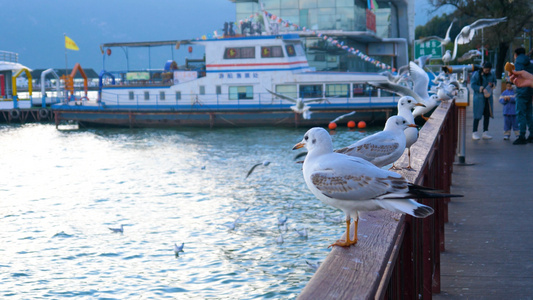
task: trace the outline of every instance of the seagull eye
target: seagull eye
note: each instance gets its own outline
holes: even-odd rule
[[[408,103],[411,103],[411,100],[408,100]]]
[[[303,138],[307,141],[308,140],[308,136],[307,135]]]

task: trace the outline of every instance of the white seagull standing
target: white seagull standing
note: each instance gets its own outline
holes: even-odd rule
[[[400,174],[379,168],[363,159],[333,152],[331,137],[325,129],[316,127],[306,132],[302,141],[294,146],[293,150],[303,147],[307,147],[308,153],[303,165],[303,176],[308,187],[315,196],[324,203],[342,210],[346,217],[346,240],[339,240],[330,246],[341,246],[346,247],[357,243],[357,228],[359,211],[369,211],[385,209],[398,213],[405,213],[418,218],[426,217],[434,213],[432,208],[418,203],[411,198],[437,197],[432,193],[427,193],[430,189],[410,184]],[[355,232],[352,239],[350,233],[350,219],[354,218]]]
[[[294,98],[277,93],[265,88],[268,92],[282,99],[295,103],[296,104],[290,107],[295,113],[302,114],[302,115],[304,119],[310,119],[311,117],[310,106],[307,105],[307,103],[328,101],[326,100],[328,99],[323,97],[321,98],[311,98],[307,99],[299,98]]]
[[[409,123],[403,116],[392,116],[386,122],[384,130],[364,138],[347,147],[335,150],[336,153],[341,153],[350,156],[362,158],[378,167],[382,167],[395,162],[403,153],[406,147],[406,138],[404,130],[411,127],[417,127],[413,123]]]
[[[417,106],[425,106],[422,104],[417,102],[413,97],[408,96],[404,96],[399,99],[397,109],[398,107],[398,115],[403,117],[408,122],[414,124],[414,117],[411,111]],[[404,130],[404,132],[406,139],[406,147],[408,150],[408,165],[405,169],[412,169],[410,163],[410,157],[411,153],[410,148],[418,139],[418,129],[413,127],[409,127]]]
[[[442,56],[442,60],[445,65],[448,65],[452,59],[451,51],[450,50],[446,50],[445,54]]]
[[[451,23],[447,30],[446,34],[444,39],[440,37],[436,36],[430,36],[419,39],[419,42],[425,42],[431,40],[435,40],[435,39],[442,43],[441,44],[443,47],[451,42],[450,33],[452,27],[454,22],[457,20],[455,18]]]

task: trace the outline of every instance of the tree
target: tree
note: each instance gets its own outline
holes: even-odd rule
[[[501,23],[495,26],[484,29],[484,37],[483,44],[498,48],[498,53],[496,65],[496,74],[501,74],[509,51],[516,37],[522,35],[524,29],[527,27],[531,28],[533,21],[533,2],[530,0],[428,0],[435,10],[445,6],[452,6],[456,8],[454,15],[460,17],[459,28],[470,24],[478,19],[507,17],[507,22]],[[473,44],[481,44],[481,39],[480,34],[477,34],[476,40],[472,41]],[[466,18],[467,23],[463,23],[464,18]]]

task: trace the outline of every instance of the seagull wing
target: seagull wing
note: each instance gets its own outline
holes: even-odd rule
[[[370,85],[390,92],[398,94],[402,96],[409,96],[414,97],[416,101],[420,103],[424,103],[425,101],[419,95],[409,88],[405,86],[388,82],[368,82]]]
[[[442,43],[444,40],[443,38],[436,36],[429,36],[427,37],[423,37],[419,39],[419,42],[425,42],[431,40],[437,40]]]
[[[429,77],[427,73],[419,66],[413,62],[409,62],[409,73],[414,85],[412,90],[417,94],[423,99],[427,99],[429,97],[428,93]],[[419,102],[418,99],[414,98]]]
[[[450,38],[450,32],[454,22],[455,22],[455,18],[451,23],[447,30],[445,37],[445,40],[449,40]]]
[[[320,102],[327,101],[328,99],[323,97],[321,98],[313,98],[303,99],[302,101],[303,103]]]
[[[295,103],[297,102],[297,100],[291,97],[290,97],[277,93],[265,88],[269,93],[278,97],[279,98]]]
[[[502,17],[504,18],[486,19],[480,19],[476,21],[470,25],[471,30],[476,30],[487,27],[493,26],[498,24],[507,20],[507,17]]]
[[[245,178],[245,179],[249,177],[252,173],[256,167],[261,165],[264,163],[258,163],[253,166],[252,167],[248,172]]]
[[[391,193],[398,193],[407,192],[408,188],[408,183],[402,176],[394,172],[381,169],[359,158],[351,157],[342,155],[340,159],[341,154],[333,153],[329,155],[337,155],[332,159],[323,159],[319,165],[310,175],[310,183],[325,196],[329,198],[334,198],[338,200],[370,200]]]
[[[334,123],[339,121],[347,117],[355,114],[356,112],[357,111],[352,111],[352,112],[345,114],[342,115],[336,118],[329,123]]]
[[[399,150],[402,146],[399,140],[398,140],[389,132],[385,131],[381,131],[358,141],[347,147],[335,150],[335,152],[344,154],[350,156],[362,158],[370,162],[379,167],[384,166],[398,159],[403,150]]]

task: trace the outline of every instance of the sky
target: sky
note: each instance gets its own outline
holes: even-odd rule
[[[199,38],[203,35],[212,34],[215,29],[221,33],[224,21],[235,21],[235,4],[228,0],[50,0],[0,0],[0,9],[2,13],[0,29],[0,50],[19,53],[19,63],[32,69],[65,68],[64,33],[79,46],[79,51],[67,50],[68,67],[72,68],[75,62],[79,62],[83,68],[92,68],[98,73],[104,66],[104,61],[99,46],[104,43],[115,42],[157,41]],[[130,69],[141,68],[163,68],[166,60],[157,60],[158,55],[168,58],[173,54],[179,65],[183,63],[184,57],[201,58],[200,50],[187,53],[188,47],[182,47],[178,50],[171,50],[171,47],[151,48],[150,66],[146,61],[148,49],[133,49],[129,51]],[[105,57],[105,70],[126,70],[125,53],[119,48],[113,48],[111,56]],[[415,26],[425,24],[431,16],[427,14],[427,0],[416,0]]]

